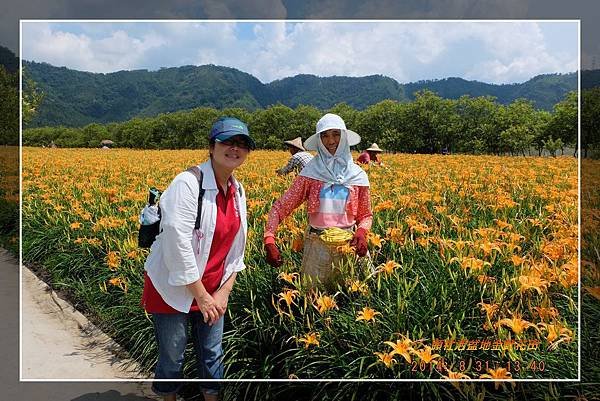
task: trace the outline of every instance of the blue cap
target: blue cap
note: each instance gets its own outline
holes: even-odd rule
[[[209,140],[213,139],[219,142],[221,142],[235,136],[244,136],[248,143],[250,149],[255,149],[255,141],[250,137],[248,129],[245,123],[236,118],[230,117],[220,117],[213,125],[210,131]]]

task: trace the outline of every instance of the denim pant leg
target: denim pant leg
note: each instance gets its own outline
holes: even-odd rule
[[[182,313],[158,313],[153,315],[155,334],[159,352],[159,356],[155,371],[155,379],[181,379],[183,376],[183,368],[184,356],[188,338],[187,334],[188,314]],[[182,382],[160,382],[154,381],[152,387],[153,391],[159,395],[167,395],[176,393],[184,383]]]
[[[204,322],[201,312],[194,312],[190,315],[192,322],[192,337],[196,353],[197,363],[198,378],[203,379],[223,379],[223,358],[222,341],[224,317],[222,316],[216,323],[211,326]],[[200,386],[203,392],[210,394],[218,394],[220,387],[219,382],[202,382]]]

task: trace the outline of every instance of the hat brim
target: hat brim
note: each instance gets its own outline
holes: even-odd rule
[[[227,140],[236,136],[242,137],[248,143],[249,147],[249,149],[254,150],[256,147],[255,141],[249,136],[244,134],[242,134],[236,131],[229,131],[231,132],[226,132],[218,134],[214,139],[218,142],[222,142]]]
[[[291,141],[284,141],[283,143],[287,146],[288,146],[301,150],[301,151],[305,151],[305,148],[299,146],[290,142]]]
[[[366,149],[366,151],[379,152],[383,152],[383,150],[381,149],[375,149],[370,148]]]
[[[311,136],[304,142],[304,146],[306,150],[310,150],[314,151],[318,150],[318,146],[320,139],[320,133],[316,133]],[[349,146],[354,146],[360,143],[361,139],[359,135],[355,132],[351,130],[346,129],[347,138]]]

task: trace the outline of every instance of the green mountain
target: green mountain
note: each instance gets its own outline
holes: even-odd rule
[[[19,66],[19,60],[11,50],[5,47],[0,46],[0,66],[3,66],[9,73],[14,73],[18,70]]]
[[[495,85],[476,81],[468,81],[461,78],[448,78],[440,80],[422,81],[405,85],[405,91],[410,99],[414,99],[414,93],[426,89],[436,92],[440,96],[444,98],[456,99],[463,95],[469,95],[473,97],[486,96],[494,96],[500,104],[508,104],[519,98],[531,99],[537,109],[551,110],[554,105],[563,99],[566,93],[577,89],[577,73],[553,74],[539,75],[523,83]]]
[[[220,108],[229,107],[241,107],[253,109],[261,106],[253,94],[261,95],[265,90],[262,83],[250,75],[231,68],[214,66],[186,66],[175,68],[166,68],[151,72],[145,70],[121,71],[107,74],[76,71],[62,67],[58,68],[46,63],[37,63],[25,62],[25,67],[44,95],[44,99],[31,126],[57,125],[80,126],[95,122],[104,123],[127,120],[137,116],[152,116],[162,113],[190,109],[201,106]]]
[[[400,101],[407,101],[402,85],[391,78],[379,75],[368,76],[359,78],[342,76],[324,77],[319,77],[312,75],[299,75],[271,82],[267,86],[271,94],[271,98],[275,101],[293,108],[299,105],[312,105],[320,109],[330,108],[338,103],[344,102],[357,109],[363,109],[382,100],[389,99]]]
[[[340,76],[322,77],[311,75],[299,75],[264,84],[251,75],[232,68],[212,65],[163,68],[157,71],[140,70],[115,72],[106,74],[77,71],[48,64],[24,61],[24,66],[45,97],[31,126],[81,126],[91,123],[104,123],[128,120],[137,116],[153,116],[161,113],[192,109],[203,106],[216,108],[239,107],[254,110],[278,103],[291,107],[302,104],[311,105],[323,110],[343,102],[357,109],[362,109],[386,99],[409,101],[417,90],[429,89],[446,98],[457,98],[463,95],[480,96],[490,95],[497,97],[499,102],[506,104],[520,97],[531,99],[538,108],[551,110],[553,105],[562,99],[566,93],[577,88],[577,77],[575,73],[563,74],[540,75],[522,84],[496,85],[454,78],[432,81],[422,81],[403,85],[388,77],[376,75],[357,78]]]

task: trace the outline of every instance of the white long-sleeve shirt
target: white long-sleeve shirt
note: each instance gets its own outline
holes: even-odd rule
[[[177,175],[161,196],[160,201],[161,215],[160,232],[152,246],[144,267],[155,288],[169,306],[187,314],[193,301],[193,295],[185,286],[202,278],[208,259],[216,225],[217,212],[216,199],[218,189],[210,160],[198,166],[203,174],[202,186],[205,191],[203,198],[200,226],[199,230],[194,229],[197,212],[199,189],[197,177],[187,171]],[[225,269],[220,286],[234,273],[245,269],[244,254],[247,232],[247,218],[245,194],[242,185],[233,178],[233,184],[236,188],[235,195],[235,207],[239,214],[241,223],[232,245],[225,259]]]

